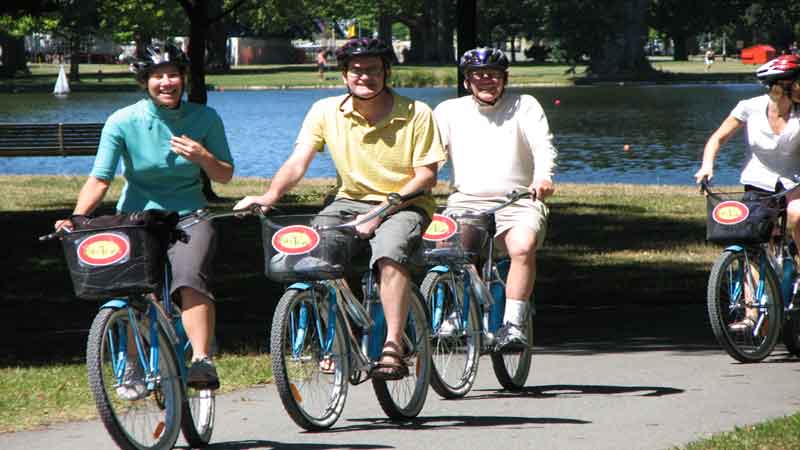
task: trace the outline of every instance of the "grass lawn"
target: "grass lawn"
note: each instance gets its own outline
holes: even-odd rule
[[[340,87],[342,83],[338,72],[332,68],[325,73],[325,79],[320,81],[315,64],[299,64],[295,65],[257,65],[236,67],[226,74],[207,74],[206,81],[210,89],[312,88],[317,87]],[[707,73],[701,58],[688,61],[674,61],[662,58],[654,58],[650,63],[660,74],[652,77],[654,81],[665,82],[755,82],[753,75],[756,66],[742,64],[739,60],[729,59],[724,62],[719,59]],[[512,66],[510,80],[511,85],[569,85],[588,82],[584,66],[578,66],[573,73],[568,65],[548,63],[520,63]],[[93,90],[137,89],[126,64],[113,65],[83,64],[79,68],[81,76],[80,82],[71,82],[72,89]],[[454,86],[457,80],[455,67],[443,66],[396,65],[393,70],[393,83],[397,86]],[[47,91],[51,90],[58,72],[58,66],[54,64],[29,64],[32,74],[28,77],[17,78],[12,80],[0,79],[0,90],[30,90]]]

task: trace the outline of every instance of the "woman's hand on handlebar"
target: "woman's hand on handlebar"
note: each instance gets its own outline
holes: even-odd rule
[[[709,183],[713,177],[713,167],[708,167],[704,165],[694,174],[694,176],[697,184],[700,184],[705,177]]]
[[[554,183],[550,180],[537,180],[532,183],[529,187],[529,191],[533,194],[535,194],[535,199],[543,200],[547,197],[551,196],[555,192],[555,188]]]

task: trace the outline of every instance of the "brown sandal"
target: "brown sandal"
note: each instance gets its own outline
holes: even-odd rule
[[[409,369],[404,360],[405,355],[401,353],[402,350],[399,345],[393,342],[388,341],[384,343],[384,348],[377,363],[373,367],[369,373],[372,378],[387,381],[399,380],[409,375]],[[392,358],[395,362],[387,362],[383,360],[386,358]]]

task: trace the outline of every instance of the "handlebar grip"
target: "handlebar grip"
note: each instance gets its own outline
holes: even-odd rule
[[[709,181],[707,176],[705,176],[701,179],[700,183],[702,192],[708,192],[709,190]]]
[[[419,190],[405,195],[401,195],[397,193],[390,193],[387,197],[387,201],[390,205],[394,206],[413,199],[421,196],[425,194],[426,190]]]
[[[46,235],[40,236],[38,238],[39,241],[47,241],[56,239],[62,236],[65,233],[60,230],[57,231]]]

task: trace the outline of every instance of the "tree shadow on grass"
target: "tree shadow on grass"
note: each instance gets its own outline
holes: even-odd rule
[[[703,242],[704,225],[693,216],[684,220],[658,216],[640,206],[571,202],[552,204],[547,240],[538,258],[536,344],[554,345],[569,351],[588,352],[646,349],[707,350],[716,348],[704,312],[708,263],[703,261],[641,262],[602,257],[607,253],[620,251],[645,252],[674,251]],[[28,363],[32,364],[76,360],[84,356],[86,334],[100,303],[76,300],[60,245],[54,242],[40,243],[35,238],[50,231],[55,220],[68,216],[73,204],[42,211],[1,211],[0,221],[6,234],[5,257],[0,263],[3,275],[0,285],[0,353],[0,364]],[[270,281],[264,275],[263,245],[259,221],[252,217],[244,219],[228,218],[219,221],[220,243],[215,264],[217,302],[218,342],[221,351],[266,350],[266,338],[274,309],[286,286]],[[319,205],[282,206],[285,214],[317,212]],[[113,203],[104,203],[100,213],[113,213]]]

